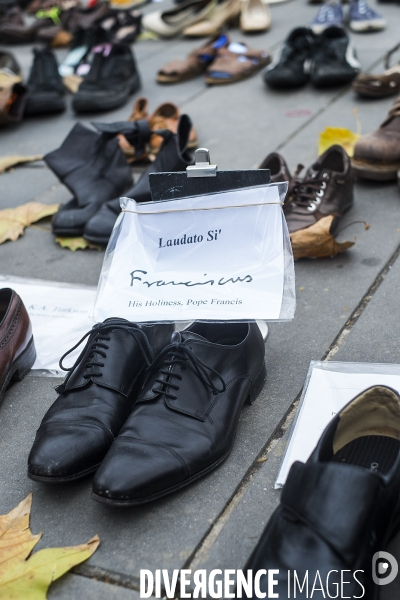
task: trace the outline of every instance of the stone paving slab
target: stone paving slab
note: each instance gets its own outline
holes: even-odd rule
[[[139,600],[140,596],[137,591],[89,579],[85,577],[75,575],[67,574],[51,585],[48,595],[48,600],[74,600],[79,598],[91,600]]]
[[[90,500],[90,479],[67,486],[47,487],[26,479],[26,459],[41,417],[56,397],[53,389],[58,380],[31,376],[11,388],[3,402],[0,437],[0,513],[7,512],[33,489],[32,530],[45,532],[40,547],[83,542],[98,532],[103,543],[88,564],[86,574],[112,571],[136,586],[140,568],[181,568],[185,565],[241,568],[280,496],[271,489],[286,439],[271,447],[266,463],[257,463],[302,387],[310,360],[322,358],[399,244],[400,202],[397,187],[357,183],[354,206],[342,223],[365,218],[372,226],[368,233],[356,228],[343,231],[342,238],[358,237],[356,246],[340,257],[319,261],[303,260],[296,263],[297,313],[293,323],[271,325],[267,348],[268,383],[256,403],[242,412],[236,445],[229,459],[216,471],[185,490],[141,508],[116,511]],[[326,125],[355,127],[352,108],[358,106],[364,132],[374,128],[382,121],[392,100],[367,103],[356,100],[349,89],[317,92],[310,87],[287,94],[267,90],[260,75],[233,86],[206,88],[201,78],[175,86],[158,86],[153,79],[158,67],[176,56],[181,56],[199,45],[199,41],[174,40],[138,43],[135,47],[144,87],[124,108],[100,116],[103,121],[125,120],[136,96],[148,95],[152,109],[165,99],[175,101],[192,117],[199,134],[199,143],[210,148],[213,160],[222,168],[250,168],[260,163],[267,153],[281,147],[293,170],[299,160],[309,166],[316,156],[318,134]],[[104,253],[100,252],[69,253],[56,246],[49,232],[29,228],[18,242],[0,247],[0,272],[14,275],[96,285]],[[14,129],[2,130],[0,153],[41,153],[57,148],[76,120],[70,108],[65,114],[52,118],[28,119]],[[44,202],[67,201],[70,194],[61,186],[55,186],[51,172],[31,166],[0,176],[0,207],[16,205],[39,196]],[[273,27],[266,35],[244,38],[253,47],[275,49],[293,26],[308,22],[318,9],[301,0],[272,7]],[[118,600],[135,599],[135,592],[72,574],[54,586],[50,598],[105,597]],[[380,71],[384,53],[398,42],[395,18],[391,19],[387,31],[372,36],[353,35],[364,68],[375,65]],[[30,64],[30,47],[13,48],[27,72]],[[399,15],[399,6],[379,5],[379,9],[391,18]],[[245,37],[235,30],[231,38],[239,41]],[[89,123],[94,116],[86,116],[82,121]],[[391,338],[382,345],[390,349]],[[214,531],[224,524],[218,537]]]

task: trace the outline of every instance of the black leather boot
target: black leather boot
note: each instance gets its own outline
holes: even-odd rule
[[[187,166],[193,164],[193,158],[187,151],[187,146],[192,125],[190,118],[186,115],[182,115],[180,118],[176,135],[169,132],[155,160],[147,169],[143,174],[138,182],[129,191],[125,192],[124,196],[131,198],[138,202],[145,202],[151,200],[150,188],[148,175],[151,173],[164,172],[173,172],[185,170]],[[102,205],[100,209],[88,222],[85,227],[84,234],[84,238],[92,243],[106,245],[109,239],[116,220],[120,212],[120,201],[118,197]]]
[[[60,180],[74,195],[73,199],[61,207],[54,217],[52,225],[54,234],[62,236],[82,236],[85,225],[88,221],[99,209],[101,205],[112,197],[120,195],[132,185],[131,169],[118,145],[118,140],[91,130],[77,123],[64,141],[60,148],[46,155],[44,160]]]

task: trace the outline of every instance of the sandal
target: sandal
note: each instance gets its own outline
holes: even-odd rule
[[[353,90],[360,96],[372,98],[380,98],[389,96],[400,93],[400,61],[395,65],[390,68],[390,59],[395,52],[400,49],[400,43],[388,53],[385,58],[385,70],[383,74],[379,75],[363,74],[359,74],[352,84]]]
[[[229,37],[225,34],[217,35],[203,45],[198,49],[191,52],[185,60],[176,59],[170,62],[159,70],[156,78],[158,83],[175,83],[188,80],[204,73],[207,68],[215,59],[220,48],[226,48],[229,44]]]
[[[262,68],[270,63],[272,59],[271,54],[267,51],[256,50],[249,48],[246,44],[234,42],[227,47],[219,50],[216,60],[208,68],[206,72],[205,81],[208,85],[233,83],[249,77]]]

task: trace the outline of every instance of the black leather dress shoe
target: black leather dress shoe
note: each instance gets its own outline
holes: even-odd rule
[[[79,346],[88,335],[87,344],[74,365],[70,369],[66,379],[56,390],[60,395],[47,412],[38,430],[28,460],[28,476],[32,479],[45,482],[63,482],[76,479],[96,470],[132,409],[143,383],[145,369],[169,340],[173,329],[173,325],[138,325],[122,319],[113,318],[96,325],[72,350]]]
[[[172,335],[171,342],[160,354],[150,369],[148,377],[134,409],[101,465],[93,483],[93,499],[117,506],[131,506],[151,501],[186,486],[215,468],[229,455],[233,445],[240,413],[245,402],[252,403],[263,387],[266,375],[264,359],[265,347],[261,333],[256,323],[223,324],[219,323],[194,323],[190,328]]]
[[[147,169],[137,183],[128,191],[123,195],[129,198],[133,198],[138,202],[143,202],[150,201],[151,197],[149,181],[149,174],[159,172],[172,172],[185,170],[188,165],[193,164],[193,157],[187,150],[188,141],[192,125],[190,118],[186,115],[181,115],[176,136],[169,131],[167,138],[163,143],[159,152],[155,160]],[[87,222],[84,232],[84,238],[92,243],[106,245],[111,235],[115,223],[121,209],[119,197],[102,205],[99,211]]]
[[[393,390],[383,386],[376,386],[366,390],[349,403],[329,424],[307,463],[295,462],[291,469],[281,497],[281,504],[270,520],[245,568],[256,572],[261,569],[278,571],[273,578],[279,582],[272,588],[281,598],[362,598],[366,600],[377,600],[378,587],[372,579],[374,554],[383,550],[390,539],[399,530],[400,491],[400,396]],[[260,582],[260,591],[268,594],[267,576],[263,575]],[[295,574],[300,585],[305,584],[301,592],[298,583],[294,592]]]

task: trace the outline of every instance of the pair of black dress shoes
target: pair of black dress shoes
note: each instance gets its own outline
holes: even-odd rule
[[[85,347],[72,367],[65,369],[61,360],[59,365],[70,373],[57,389],[59,396],[43,418],[28,459],[28,475],[31,479],[52,483],[72,481],[96,471],[93,483],[93,499],[116,506],[132,506],[156,499],[189,484],[218,466],[231,451],[241,410],[245,402],[252,403],[263,387],[266,375],[264,341],[256,323],[194,323],[182,332],[174,332],[173,325],[163,324],[140,325],[114,317],[96,325],[72,350],[88,338]]]
[[[398,561],[385,552],[388,543],[400,529],[400,398],[397,392],[385,386],[374,386],[361,393],[336,415],[324,432],[316,448],[306,463],[295,462],[291,468],[281,498],[281,504],[271,518],[245,568],[245,572],[260,573],[259,586],[262,594],[271,589],[280,598],[362,598],[366,600],[378,600],[379,586],[388,584],[397,577]],[[248,598],[262,597],[255,588],[254,594],[238,596]],[[267,582],[270,576],[274,581]]]

